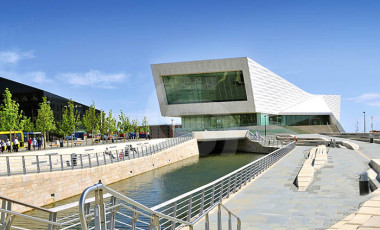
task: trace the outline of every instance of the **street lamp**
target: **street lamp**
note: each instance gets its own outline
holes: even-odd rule
[[[265,124],[265,137],[266,135],[266,120],[268,119],[266,119],[268,115],[264,115],[264,118],[265,122],[264,120]]]
[[[365,111],[363,111],[364,119],[364,133],[366,133],[366,122],[365,115]]]

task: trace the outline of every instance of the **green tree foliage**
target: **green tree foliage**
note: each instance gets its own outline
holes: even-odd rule
[[[145,115],[142,121],[142,125],[141,126],[142,132],[145,132],[147,136],[148,132],[150,132],[150,128],[146,117]]]
[[[79,126],[80,124],[80,116],[79,111],[77,111],[73,101],[71,98],[63,111],[62,116],[62,120],[58,124],[58,133],[63,137],[67,134],[71,136]],[[73,138],[71,138],[71,146],[73,146]]]
[[[127,140],[129,137],[129,132],[131,132],[131,125],[130,118],[127,116],[121,111],[120,112],[118,124],[118,128],[119,132],[123,134],[127,134],[126,137]]]
[[[102,109],[101,114],[101,118],[100,131],[102,135],[105,135],[107,133],[106,126],[106,114]]]
[[[137,119],[133,119],[131,125],[131,129],[134,133],[135,131],[136,137],[138,140],[139,131],[140,133],[140,128],[138,122],[138,120]]]
[[[12,100],[12,95],[8,88],[7,87],[3,94],[3,103],[0,107],[0,122],[1,130],[4,131],[10,131],[10,140],[12,143],[12,137],[11,133],[17,129],[19,124],[20,115],[19,114],[19,106],[16,102],[16,101]]]
[[[100,116],[97,114],[96,113],[95,107],[95,103],[93,102],[89,109],[86,112],[82,119],[82,124],[84,127],[87,133],[91,133],[92,135],[92,144],[94,141],[93,142],[94,135],[94,131],[100,130],[99,129],[100,120]]]
[[[113,132],[116,132],[117,130],[117,120],[112,114],[112,110],[110,110],[108,115],[106,119],[106,128],[108,132],[109,136],[113,134]]]
[[[43,102],[39,104],[40,108],[39,107],[36,122],[36,129],[42,132],[44,136],[44,149],[46,149],[46,140],[47,132],[48,132],[55,129],[56,128],[54,120],[54,115],[49,103],[47,102],[47,98],[43,96]]]
[[[20,120],[18,129],[24,131],[24,132],[28,132],[27,137],[28,140],[29,138],[29,132],[33,132],[35,129],[33,122],[32,122],[30,117],[22,116],[22,118]]]

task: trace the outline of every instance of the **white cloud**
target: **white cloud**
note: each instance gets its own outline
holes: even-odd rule
[[[34,51],[28,51],[24,52],[18,51],[0,51],[0,64],[16,64],[20,61],[24,59],[31,59],[35,57],[34,55]]]
[[[46,77],[46,73],[41,71],[38,71],[34,72],[30,72],[25,75],[33,82],[39,84],[46,83],[50,83],[54,82],[53,80]]]
[[[99,88],[114,88],[120,83],[127,79],[128,77],[126,74],[122,73],[104,73],[98,70],[91,70],[85,73],[77,73],[73,72],[69,73],[60,73],[56,75],[56,78],[63,82],[79,87],[82,86],[87,86]]]
[[[380,107],[380,101],[374,101],[370,102],[366,103],[366,104],[371,106]]]
[[[365,102],[380,98],[380,94],[378,93],[367,93],[363,94],[357,97],[353,98],[349,98],[347,99],[353,101],[358,102]]]

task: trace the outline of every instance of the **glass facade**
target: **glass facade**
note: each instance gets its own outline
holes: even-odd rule
[[[188,130],[203,130],[220,129],[233,127],[246,126],[252,126],[257,125],[257,119],[256,114],[233,114],[229,115],[214,115],[188,116],[182,117],[182,128]]]
[[[260,126],[267,125],[290,126],[298,126],[321,125],[326,125],[327,122],[329,122],[329,115],[269,115],[269,120],[266,115],[258,113],[253,113],[251,114],[241,114],[219,115],[208,115],[190,116],[186,116],[182,117],[182,128],[185,130],[211,130],[229,128],[247,126]],[[266,121],[261,118],[266,117]]]
[[[329,115],[270,115],[269,118],[269,124],[273,125],[290,126],[299,126],[318,125],[326,125],[329,120]]]
[[[243,75],[242,71],[229,71],[227,72],[220,72],[196,74],[178,75],[162,76],[167,99],[168,104],[176,104],[199,103],[212,102],[235,101],[243,101],[247,99]]]

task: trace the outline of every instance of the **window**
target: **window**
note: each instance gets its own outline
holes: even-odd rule
[[[167,99],[168,104],[176,104],[199,103],[212,102],[235,101],[242,101],[247,99],[243,75],[241,71],[230,71],[226,72],[207,73],[199,74],[176,75],[166,76],[162,76]]]

